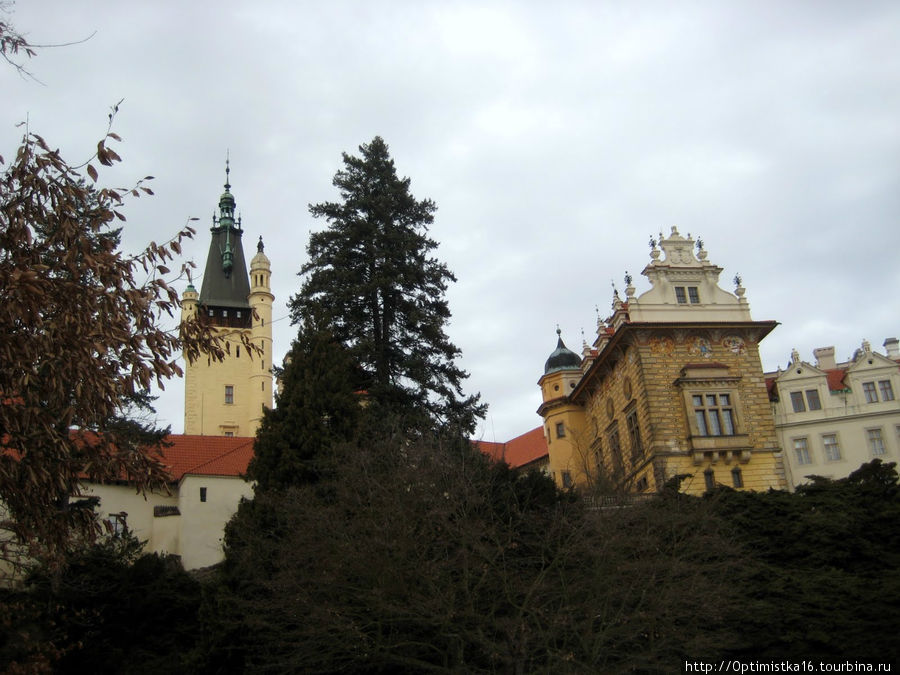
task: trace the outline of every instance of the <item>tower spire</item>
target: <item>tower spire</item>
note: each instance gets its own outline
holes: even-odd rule
[[[225,168],[226,176],[226,181],[224,185],[226,191],[230,191],[230,150],[226,149],[226,170]]]

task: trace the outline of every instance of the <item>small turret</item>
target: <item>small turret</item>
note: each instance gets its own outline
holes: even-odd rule
[[[556,349],[550,355],[545,364],[544,375],[561,370],[580,370],[581,361],[581,357],[566,347],[561,337],[561,330],[557,328],[558,341]]]
[[[578,455],[578,441],[584,426],[584,412],[579,406],[569,400],[569,394],[574,390],[582,376],[582,357],[567,348],[561,337],[561,330],[557,327],[557,346],[545,363],[544,372],[538,382],[542,392],[542,403],[537,412],[544,420],[544,432],[548,445],[551,472],[554,479],[560,487],[572,487],[581,477],[582,468]]]

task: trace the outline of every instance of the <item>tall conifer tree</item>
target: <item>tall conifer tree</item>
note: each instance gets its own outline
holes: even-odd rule
[[[341,201],[310,205],[311,215],[328,220],[328,229],[311,234],[307,250],[309,259],[299,273],[304,279],[300,293],[291,299],[292,321],[303,324],[316,316],[348,350],[366,376],[366,387],[372,407],[384,406],[391,413],[417,424],[471,433],[485,409],[476,396],[463,396],[462,383],[468,375],[453,362],[461,351],[451,343],[444,329],[451,315],[445,296],[448,284],[457,280],[445,265],[432,256],[437,243],[426,234],[437,206],[430,199],[416,200],[410,192],[410,178],[399,178],[385,142],[377,136],[369,144],[360,145],[360,157],[343,153],[344,168],[336,173],[332,182],[340,191]]]

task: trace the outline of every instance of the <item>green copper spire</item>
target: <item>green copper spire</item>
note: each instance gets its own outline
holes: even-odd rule
[[[214,214],[210,245],[199,299],[200,303],[211,308],[230,308],[249,309],[248,300],[250,287],[242,243],[241,218],[235,213],[235,199],[231,192],[230,171],[230,152],[226,157],[224,191],[221,196]]]
[[[219,205],[220,215],[218,221],[220,226],[224,226],[229,228],[234,226],[234,218],[235,200],[233,196],[230,192],[230,159],[227,154],[226,161],[226,181],[224,185],[225,191],[220,198]]]

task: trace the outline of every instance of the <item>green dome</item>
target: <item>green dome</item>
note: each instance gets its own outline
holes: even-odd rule
[[[558,339],[558,343],[556,348],[545,363],[544,375],[554,372],[564,370],[579,370],[581,366],[581,357],[567,348],[561,338],[561,331],[557,329]]]

